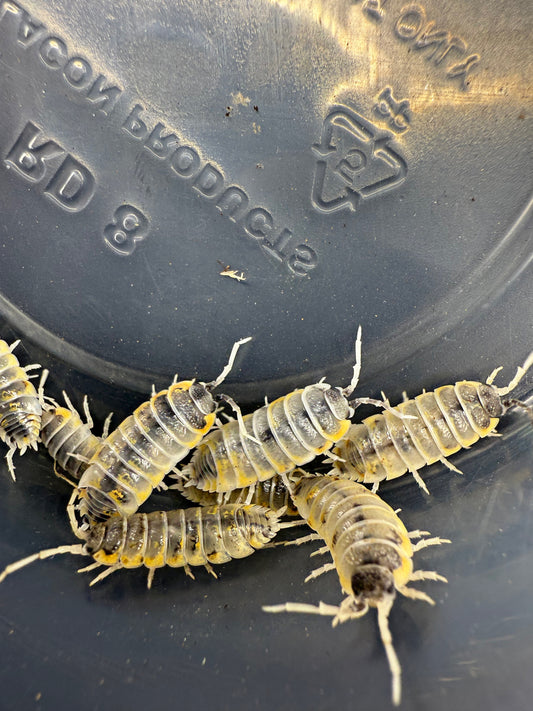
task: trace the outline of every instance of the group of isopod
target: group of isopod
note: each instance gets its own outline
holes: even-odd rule
[[[438,461],[458,472],[446,457],[494,433],[500,418],[510,407],[524,408],[533,421],[533,407],[508,396],[533,364],[533,352],[506,388],[493,385],[498,369],[484,382],[460,381],[408,399],[394,407],[385,399],[350,398],[356,387],[361,366],[361,328],[355,344],[356,360],[350,385],[336,388],[323,381],[293,391],[244,416],[228,395],[212,395],[231,370],[239,347],[251,339],[235,342],[226,366],[213,382],[174,380],[168,389],[153,394],[109,434],[110,417],[100,438],[93,433],[88,403],[84,400],[85,423],[64,392],[65,408],[44,393],[46,370],[36,390],[27,373],[38,365],[21,366],[13,352],[18,342],[11,345],[0,339],[0,437],[8,446],[7,465],[15,480],[13,454],[42,443],[53,459],[55,472],[74,487],[67,509],[72,531],[83,543],[44,550],[5,567],[0,579],[34,561],[62,553],[89,556],[95,561],[81,571],[104,567],[90,585],[121,568],[147,567],[149,588],[157,567],[181,567],[192,577],[191,567],[203,566],[216,577],[213,567],[270,545],[279,530],[305,523],[315,532],[279,545],[293,545],[321,539],[324,545],[312,554],[330,554],[332,560],[309,574],[308,580],[328,571],[336,571],[345,597],[338,607],[320,602],[317,606],[291,602],[262,608],[268,612],[301,612],[333,616],[333,625],[365,615],[370,606],[377,609],[378,625],[392,675],[392,700],[397,706],[401,696],[401,668],[392,644],[388,618],[396,593],[433,604],[432,598],[409,583],[426,580],[447,582],[435,571],[413,570],[413,553],[425,547],[450,542],[420,530],[408,531],[394,510],[377,495],[379,483],[410,472],[424,492],[429,492],[418,470]],[[147,513],[135,513],[170,472],[179,491],[199,507]],[[325,453],[331,469],[326,475],[301,469]],[[359,404],[370,404],[383,410],[355,424],[351,423]],[[225,404],[230,406],[235,417],[219,418]],[[192,452],[187,464],[177,467]]]

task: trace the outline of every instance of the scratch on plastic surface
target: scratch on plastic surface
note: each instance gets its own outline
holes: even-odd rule
[[[481,556],[485,547],[485,542],[487,539],[486,533],[493,513],[494,507],[502,485],[500,481],[496,481],[488,501],[485,512],[479,526],[479,539],[482,543],[480,545],[478,551],[478,560]]]

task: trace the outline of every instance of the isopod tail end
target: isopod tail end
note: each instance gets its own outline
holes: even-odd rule
[[[401,666],[393,646],[388,620],[389,615],[393,602],[394,598],[392,597],[384,600],[377,605],[378,623],[381,638],[386,654],[392,678],[392,704],[399,707],[401,700]]]

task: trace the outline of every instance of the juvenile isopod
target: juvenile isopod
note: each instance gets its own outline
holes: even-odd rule
[[[361,423],[352,425],[345,438],[332,450],[335,457],[333,464],[339,476],[373,484],[375,492],[381,480],[397,478],[409,471],[423,490],[429,492],[418,471],[422,467],[440,461],[453,471],[460,471],[446,458],[463,448],[467,448],[482,438],[494,434],[500,418],[509,408],[517,406],[524,408],[531,414],[533,409],[518,400],[505,398],[517,385],[533,363],[532,352],[507,387],[497,388],[492,383],[500,368],[493,371],[485,383],[473,381],[460,381],[452,385],[444,385],[431,392],[425,392],[410,400],[404,394],[404,401],[391,410],[365,418]],[[401,418],[394,415],[394,409],[398,414],[411,416]]]
[[[330,553],[334,561],[322,566],[309,575],[306,581],[336,569],[342,589],[346,596],[339,606],[321,603],[317,606],[300,603],[289,603],[262,607],[266,612],[297,612],[333,616],[333,625],[363,616],[371,606],[377,608],[379,630],[386,653],[392,677],[392,698],[395,706],[401,702],[401,667],[394,649],[388,623],[389,614],[397,592],[409,598],[423,600],[434,605],[433,600],[425,593],[409,586],[409,582],[422,580],[447,581],[444,577],[433,571],[420,570],[413,572],[413,553],[427,546],[450,542],[439,538],[424,538],[426,531],[408,531],[393,509],[376,494],[355,482],[329,476],[293,478],[291,493],[299,513],[317,533],[297,540],[291,543],[322,539],[327,545],[311,554]],[[415,538],[422,538],[417,544],[410,542]]]
[[[293,503],[288,489],[281,476],[277,475],[270,479],[259,482],[253,486],[250,493],[250,487],[234,490],[227,495],[227,503],[237,503],[248,502],[275,510],[284,509],[286,516],[298,516],[298,512]],[[178,479],[177,483],[168,488],[178,489],[183,496],[192,502],[205,506],[216,505],[219,494],[199,489],[194,486],[185,486],[183,479]]]
[[[21,455],[30,447],[36,450],[39,437],[42,411],[43,395],[42,390],[46,376],[46,370],[43,374],[38,393],[28,378],[27,374],[29,370],[40,367],[36,364],[21,367],[13,351],[21,341],[16,341],[9,346],[4,340],[0,340],[0,438],[9,448],[5,458],[13,480],[15,480],[15,471],[13,461],[13,455],[18,448]]]
[[[201,507],[134,514],[128,517],[114,516],[105,521],[94,524],[85,534],[84,544],[65,545],[41,551],[7,566],[0,575],[0,583],[10,574],[35,561],[66,553],[77,555],[91,556],[95,562],[77,572],[90,571],[102,566],[107,568],[89,583],[94,584],[121,568],[137,568],[143,566],[148,569],[148,587],[150,589],[156,568],[167,566],[184,568],[186,574],[192,577],[191,566],[204,566],[212,575],[217,576],[210,564],[223,564],[233,559],[246,557],[267,545],[280,529],[290,527],[292,523],[281,523],[277,512],[255,505],[229,504],[207,508]]]
[[[345,437],[349,427],[353,409],[347,399],[357,385],[360,370],[361,352],[361,328],[359,328],[356,343],[356,361],[351,382],[347,388],[333,387],[323,381],[294,391],[267,404],[243,418],[237,408],[238,419],[226,423],[210,433],[194,452],[189,464],[185,466],[177,476],[186,479],[186,486],[193,486],[199,489],[220,494],[248,487],[277,475],[284,475],[299,466],[303,466],[330,449],[334,444]],[[360,397],[356,402],[367,402],[380,405],[385,403]]]
[[[41,441],[54,461],[54,468],[58,477],[67,478],[57,471],[57,465],[75,481],[79,480],[91,459],[101,447],[108,434],[111,415],[105,420],[102,437],[98,437],[92,432],[93,422],[89,409],[87,397],[83,399],[83,407],[86,419],[85,424],[64,391],[63,396],[67,407],[63,407],[52,401],[46,404],[42,415],[40,436]]]
[[[105,519],[114,514],[129,516],[149,497],[153,489],[160,485],[165,475],[199,443],[215,422],[216,403],[211,393],[225,378],[230,371],[240,345],[251,340],[247,337],[234,344],[227,364],[219,376],[212,382],[206,383],[189,380],[172,383],[169,388],[153,395],[148,401],[142,404],[109,435],[89,462],[74,493],[79,499],[77,510],[82,520],[82,527]],[[76,522],[71,516],[73,528]],[[74,528],[77,535],[82,533]]]

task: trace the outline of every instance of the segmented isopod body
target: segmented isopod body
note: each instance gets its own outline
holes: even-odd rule
[[[224,424],[209,434],[193,454],[190,462],[179,474],[187,480],[186,486],[193,486],[205,491],[223,493],[250,486],[278,475],[286,474],[298,466],[303,466],[328,450],[346,435],[353,411],[347,399],[357,384],[360,366],[361,328],[359,329],[356,345],[356,363],[352,380],[349,386],[343,389],[321,382],[294,391],[262,407],[250,414]]]
[[[246,416],[242,420],[248,436],[243,432],[241,423],[235,420],[226,423],[209,435],[194,453],[190,463],[181,473],[197,488],[212,492],[227,492],[269,479],[278,474],[283,474],[307,463],[328,450],[347,433],[350,423],[350,407],[340,388],[333,388],[325,383],[308,386],[282,397]]]
[[[503,399],[517,384],[531,365],[532,355],[531,355],[512,381],[506,388],[497,388],[491,384],[497,371],[493,372],[486,383],[474,381],[460,381],[452,385],[444,385],[431,392],[425,392],[412,399],[406,399],[391,410],[365,418],[361,423],[350,426],[346,438],[332,451],[337,458],[332,462],[339,476],[374,484],[375,491],[381,480],[397,478],[409,471],[427,494],[427,488],[418,472],[421,467],[440,461],[453,470],[459,471],[445,458],[463,448],[469,447],[480,439],[494,433],[500,418],[510,406],[527,407],[519,401]],[[404,415],[403,419],[394,415],[394,411]]]
[[[198,444],[214,424],[216,404],[210,391],[221,383],[231,368],[239,346],[251,339],[244,339],[234,344],[228,363],[216,380],[208,384],[191,380],[175,382],[167,389],[153,395],[150,400],[142,404],[105,439],[101,447],[93,456],[79,482],[77,493],[80,500],[77,508],[83,520],[89,524],[104,520],[114,514],[129,516],[148,498],[155,487],[159,486],[166,474]],[[81,531],[75,528],[76,534],[82,536]]]
[[[81,419],[79,414],[70,401],[67,395],[63,393],[67,407],[62,407],[56,403],[50,406],[46,405],[43,412],[41,424],[41,441],[57,465],[75,480],[79,480],[91,459],[101,447],[108,433],[109,417],[106,421],[102,437],[95,436],[92,431],[93,423],[88,406],[87,397],[83,402],[86,419],[85,424]]]
[[[136,513],[129,517],[114,516],[103,522],[97,523],[86,532],[86,539],[84,544],[62,546],[45,550],[7,566],[0,576],[0,583],[10,574],[35,561],[63,553],[92,556],[95,562],[78,572],[93,570],[103,565],[107,568],[92,581],[91,586],[118,569],[145,567],[149,569],[148,584],[150,588],[156,569],[167,565],[171,567],[183,567],[186,573],[192,577],[190,566],[203,566],[216,577],[211,564],[223,564],[233,559],[246,557],[267,544],[281,528],[289,527],[292,523],[281,523],[275,511],[260,506],[229,504],[207,508],[201,507],[149,513]]]
[[[28,378],[27,371],[38,366],[34,365],[21,367],[13,351],[20,341],[8,345],[4,340],[0,340],[0,439],[6,443],[9,448],[6,458],[9,470],[14,481],[15,475],[13,460],[13,454],[19,448],[21,456],[29,446],[36,450],[39,437],[42,410],[42,406],[37,391]]]
[[[284,516],[297,516],[298,512],[292,501],[287,487],[280,476],[276,475],[271,479],[260,482],[253,486],[228,492],[227,503],[250,503],[266,507],[277,511],[281,509],[285,509]],[[218,493],[201,490],[194,486],[185,486],[183,480],[179,480],[176,484],[170,487],[178,489],[182,495],[192,502],[205,506],[217,505]]]
[[[300,514],[318,534],[304,537],[297,542],[322,538],[327,545],[316,553],[331,553],[333,561],[314,571],[306,580],[312,579],[325,572],[336,570],[343,590],[347,596],[338,607],[321,603],[318,607],[306,604],[290,603],[262,608],[270,612],[305,612],[334,616],[333,625],[364,615],[371,606],[377,608],[380,631],[393,678],[393,702],[399,704],[401,687],[400,681],[401,669],[393,648],[388,623],[388,616],[397,592],[411,598],[425,600],[433,605],[433,600],[424,593],[408,586],[408,582],[418,580],[440,580],[445,582],[445,578],[432,571],[413,571],[412,554],[420,548],[450,541],[437,538],[424,539],[414,546],[410,538],[419,538],[428,533],[419,531],[408,532],[396,513],[378,496],[358,483],[330,476],[303,477],[295,482],[291,490],[294,502]]]

